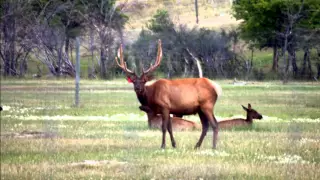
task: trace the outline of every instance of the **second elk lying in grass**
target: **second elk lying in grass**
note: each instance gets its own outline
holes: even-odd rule
[[[172,129],[176,131],[185,131],[190,130],[201,129],[201,125],[192,121],[191,121],[177,117],[170,117],[170,118],[172,125]],[[141,106],[139,107],[142,111],[146,112],[148,120],[148,124],[149,128],[154,128],[161,129],[162,127],[162,116],[159,114],[154,114],[151,109],[145,106]]]
[[[246,119],[240,118],[225,120],[221,120],[223,121],[218,122],[219,126],[219,129],[230,129],[234,127],[240,127],[238,126],[245,127],[251,127],[253,122],[253,119],[261,119],[263,118],[261,114],[259,114],[256,110],[252,109],[250,104],[248,104],[248,108],[247,108],[242,105],[243,109],[247,112],[247,116]]]

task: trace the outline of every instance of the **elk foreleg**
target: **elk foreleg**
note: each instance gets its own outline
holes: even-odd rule
[[[146,112],[148,117],[148,127],[151,128],[152,128],[152,122],[151,122],[156,115],[154,114],[148,106],[139,106],[139,109],[142,111]]]
[[[172,146],[175,147],[176,145],[173,135],[172,130],[172,124],[171,124],[169,111],[165,109],[165,110],[162,111],[162,132],[163,134],[162,139],[162,143],[161,148],[163,148],[164,149],[166,145],[166,132],[168,128],[168,130],[170,135]]]
[[[167,129],[168,129],[171,141],[173,149],[174,148],[176,148],[176,143],[174,139],[172,128],[172,117],[171,119],[169,115],[169,121],[167,125]]]
[[[199,148],[201,145],[205,136],[206,136],[208,130],[209,124],[208,120],[204,114],[203,115],[203,111],[202,113],[200,110],[199,115],[201,121],[202,127],[202,132],[198,142],[197,143],[195,147],[195,149]]]

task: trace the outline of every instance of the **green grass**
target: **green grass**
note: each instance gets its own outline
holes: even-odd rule
[[[291,82],[286,86],[277,81],[271,82],[254,82],[245,86],[232,86],[228,80],[218,81],[223,87],[223,96],[219,99],[215,109],[215,114],[220,119],[236,116],[246,116],[240,105],[251,103],[253,107],[264,116],[263,120],[255,122],[252,128],[238,128],[220,131],[217,150],[212,150],[212,130],[208,134],[199,150],[193,149],[200,135],[200,131],[174,132],[178,148],[174,149],[170,146],[170,140],[167,136],[167,150],[160,150],[161,136],[160,130],[148,130],[146,117],[138,108],[139,104],[130,84],[126,84],[125,80],[104,81],[94,80],[82,80],[80,98],[81,105],[78,109],[73,106],[74,98],[74,80],[1,80],[1,104],[5,110],[1,112],[1,134],[21,132],[27,130],[49,131],[57,134],[58,138],[41,139],[27,138],[13,138],[1,136],[1,179],[319,179],[320,157],[320,110],[320,83],[309,83]],[[85,160],[109,161],[99,166],[86,164],[74,165]],[[185,118],[199,122],[198,116],[186,116]]]

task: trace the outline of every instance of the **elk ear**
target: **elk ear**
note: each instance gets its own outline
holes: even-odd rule
[[[241,105],[245,111],[249,111],[248,110],[245,106]]]
[[[150,81],[154,79],[154,75],[153,74],[150,74],[146,75],[147,82],[148,81]]]
[[[251,110],[251,104],[249,103],[248,105],[248,109]]]
[[[143,74],[142,77],[145,82],[150,81],[154,79],[154,76],[151,74]]]

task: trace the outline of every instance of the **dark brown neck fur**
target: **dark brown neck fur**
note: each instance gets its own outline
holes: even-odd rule
[[[137,97],[137,98],[142,106],[148,106],[148,99],[146,93],[146,87],[144,87],[144,89],[141,93],[135,92]]]

